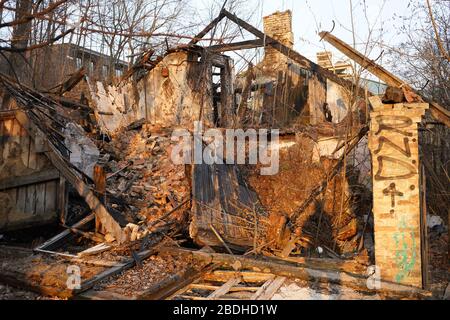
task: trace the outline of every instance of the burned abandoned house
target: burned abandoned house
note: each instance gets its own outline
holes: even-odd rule
[[[83,69],[78,61],[80,53],[96,58],[98,54],[71,47],[77,70],[66,74],[65,82],[45,86],[59,89],[45,92],[0,75],[0,233],[2,266],[0,281],[27,288],[41,295],[65,298],[104,299],[271,299],[293,279],[339,285],[358,290],[358,298],[375,295],[379,298],[430,298],[441,294],[443,283],[439,276],[448,272],[445,224],[448,224],[448,180],[440,173],[449,171],[448,132],[450,112],[435,102],[426,100],[407,84],[330,33],[322,33],[320,37],[384,82],[379,84],[367,80],[354,83],[349,62],[334,64],[330,53],[320,53],[316,64],[295,51],[291,11],[277,12],[264,18],[264,33],[225,10],[189,43],[169,49],[160,57],[151,50],[143,53],[134,65],[127,69],[122,64],[114,82],[92,74],[94,69],[102,71],[103,62]],[[274,175],[260,175],[260,165],[221,163],[175,164],[170,157],[178,141],[171,134],[178,128],[192,134],[195,122],[201,122],[205,129],[279,129],[279,139],[270,142],[270,152],[279,152],[279,172]],[[230,19],[257,39],[203,47],[198,42],[223,19]],[[264,47],[263,60],[235,76],[234,63],[226,52]],[[73,288],[67,285],[67,267],[80,266],[81,283]],[[39,234],[42,225],[56,225],[51,236]],[[31,234],[40,241],[23,236],[22,229],[32,229]],[[242,146],[248,154],[253,146],[246,140]],[[377,285],[368,285],[374,273],[378,274]],[[430,229],[430,220],[443,230]],[[206,147],[207,138],[199,143]]]

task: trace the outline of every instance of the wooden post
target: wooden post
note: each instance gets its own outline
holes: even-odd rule
[[[421,194],[421,199],[422,203],[421,212],[421,226],[422,234],[421,232],[422,242],[422,261],[423,283],[423,288],[427,290],[429,289],[429,247],[428,234],[427,217],[426,186],[426,178],[425,167],[426,166],[422,165],[421,170],[421,187],[422,185]]]
[[[418,104],[382,104],[379,97],[371,97],[370,101],[375,110],[371,113],[371,126],[369,134],[369,147],[372,157],[374,213],[375,253],[375,261],[381,275],[382,280],[418,287],[423,287],[422,270],[422,249],[421,202],[420,170],[418,144],[418,124],[429,105],[424,103]]]
[[[97,192],[102,195],[105,195],[106,191],[106,175],[103,166],[97,164],[94,168],[94,181],[96,192]]]
[[[65,178],[61,176],[60,179],[59,183],[58,198],[58,206],[60,214],[60,219],[62,226],[66,226],[67,221],[68,203],[68,193],[67,182]]]

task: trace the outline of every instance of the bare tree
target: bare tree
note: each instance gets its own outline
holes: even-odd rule
[[[407,40],[394,48],[388,48],[387,54],[390,56],[391,68],[395,71],[415,87],[423,92],[423,94],[444,106],[449,108],[450,104],[450,62],[447,57],[450,50],[450,1],[439,0],[435,0],[429,8],[428,1],[423,3],[418,3],[411,1],[410,5],[412,8],[412,17],[401,17],[405,22],[401,28],[400,32]]]

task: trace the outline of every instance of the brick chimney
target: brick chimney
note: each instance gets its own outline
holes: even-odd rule
[[[269,36],[279,41],[283,44],[290,48],[293,48],[294,40],[292,29],[292,14],[290,10],[286,10],[288,11],[280,12],[278,11],[270,15],[263,18],[264,28],[264,32]],[[287,57],[280,53],[276,50],[268,46],[265,50],[264,65],[268,68],[275,69],[284,67],[288,61]]]

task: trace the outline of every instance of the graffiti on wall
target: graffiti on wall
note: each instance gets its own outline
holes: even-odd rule
[[[383,191],[384,196],[389,196],[391,199],[391,214],[395,214],[396,198],[405,196],[404,191],[399,190],[395,181],[403,179],[408,179],[418,174],[416,166],[417,162],[412,156],[410,142],[417,143],[416,139],[410,139],[414,135],[406,129],[413,125],[412,119],[406,116],[386,115],[378,115],[375,119],[378,125],[378,130],[374,133],[377,138],[377,146],[374,153],[377,156],[378,168],[374,178],[377,181],[383,181],[392,180],[392,183],[386,188]],[[400,174],[383,174],[384,170],[388,166],[395,166],[403,169],[404,173]],[[403,136],[403,145],[399,145],[392,141],[392,139],[383,134],[389,134],[396,133]],[[397,156],[390,156],[381,154],[384,148],[390,148],[396,151]],[[416,187],[414,184],[410,186],[412,192]]]
[[[425,104],[406,105],[402,104],[392,105],[384,104],[380,101],[373,100],[372,106],[374,110],[371,114],[371,130],[369,138],[369,147],[372,155],[374,211],[375,227],[375,254],[377,266],[381,269],[382,277],[387,280],[408,285],[421,286],[422,282],[421,274],[420,213],[419,163],[418,150],[418,132],[417,125],[429,105]]]

